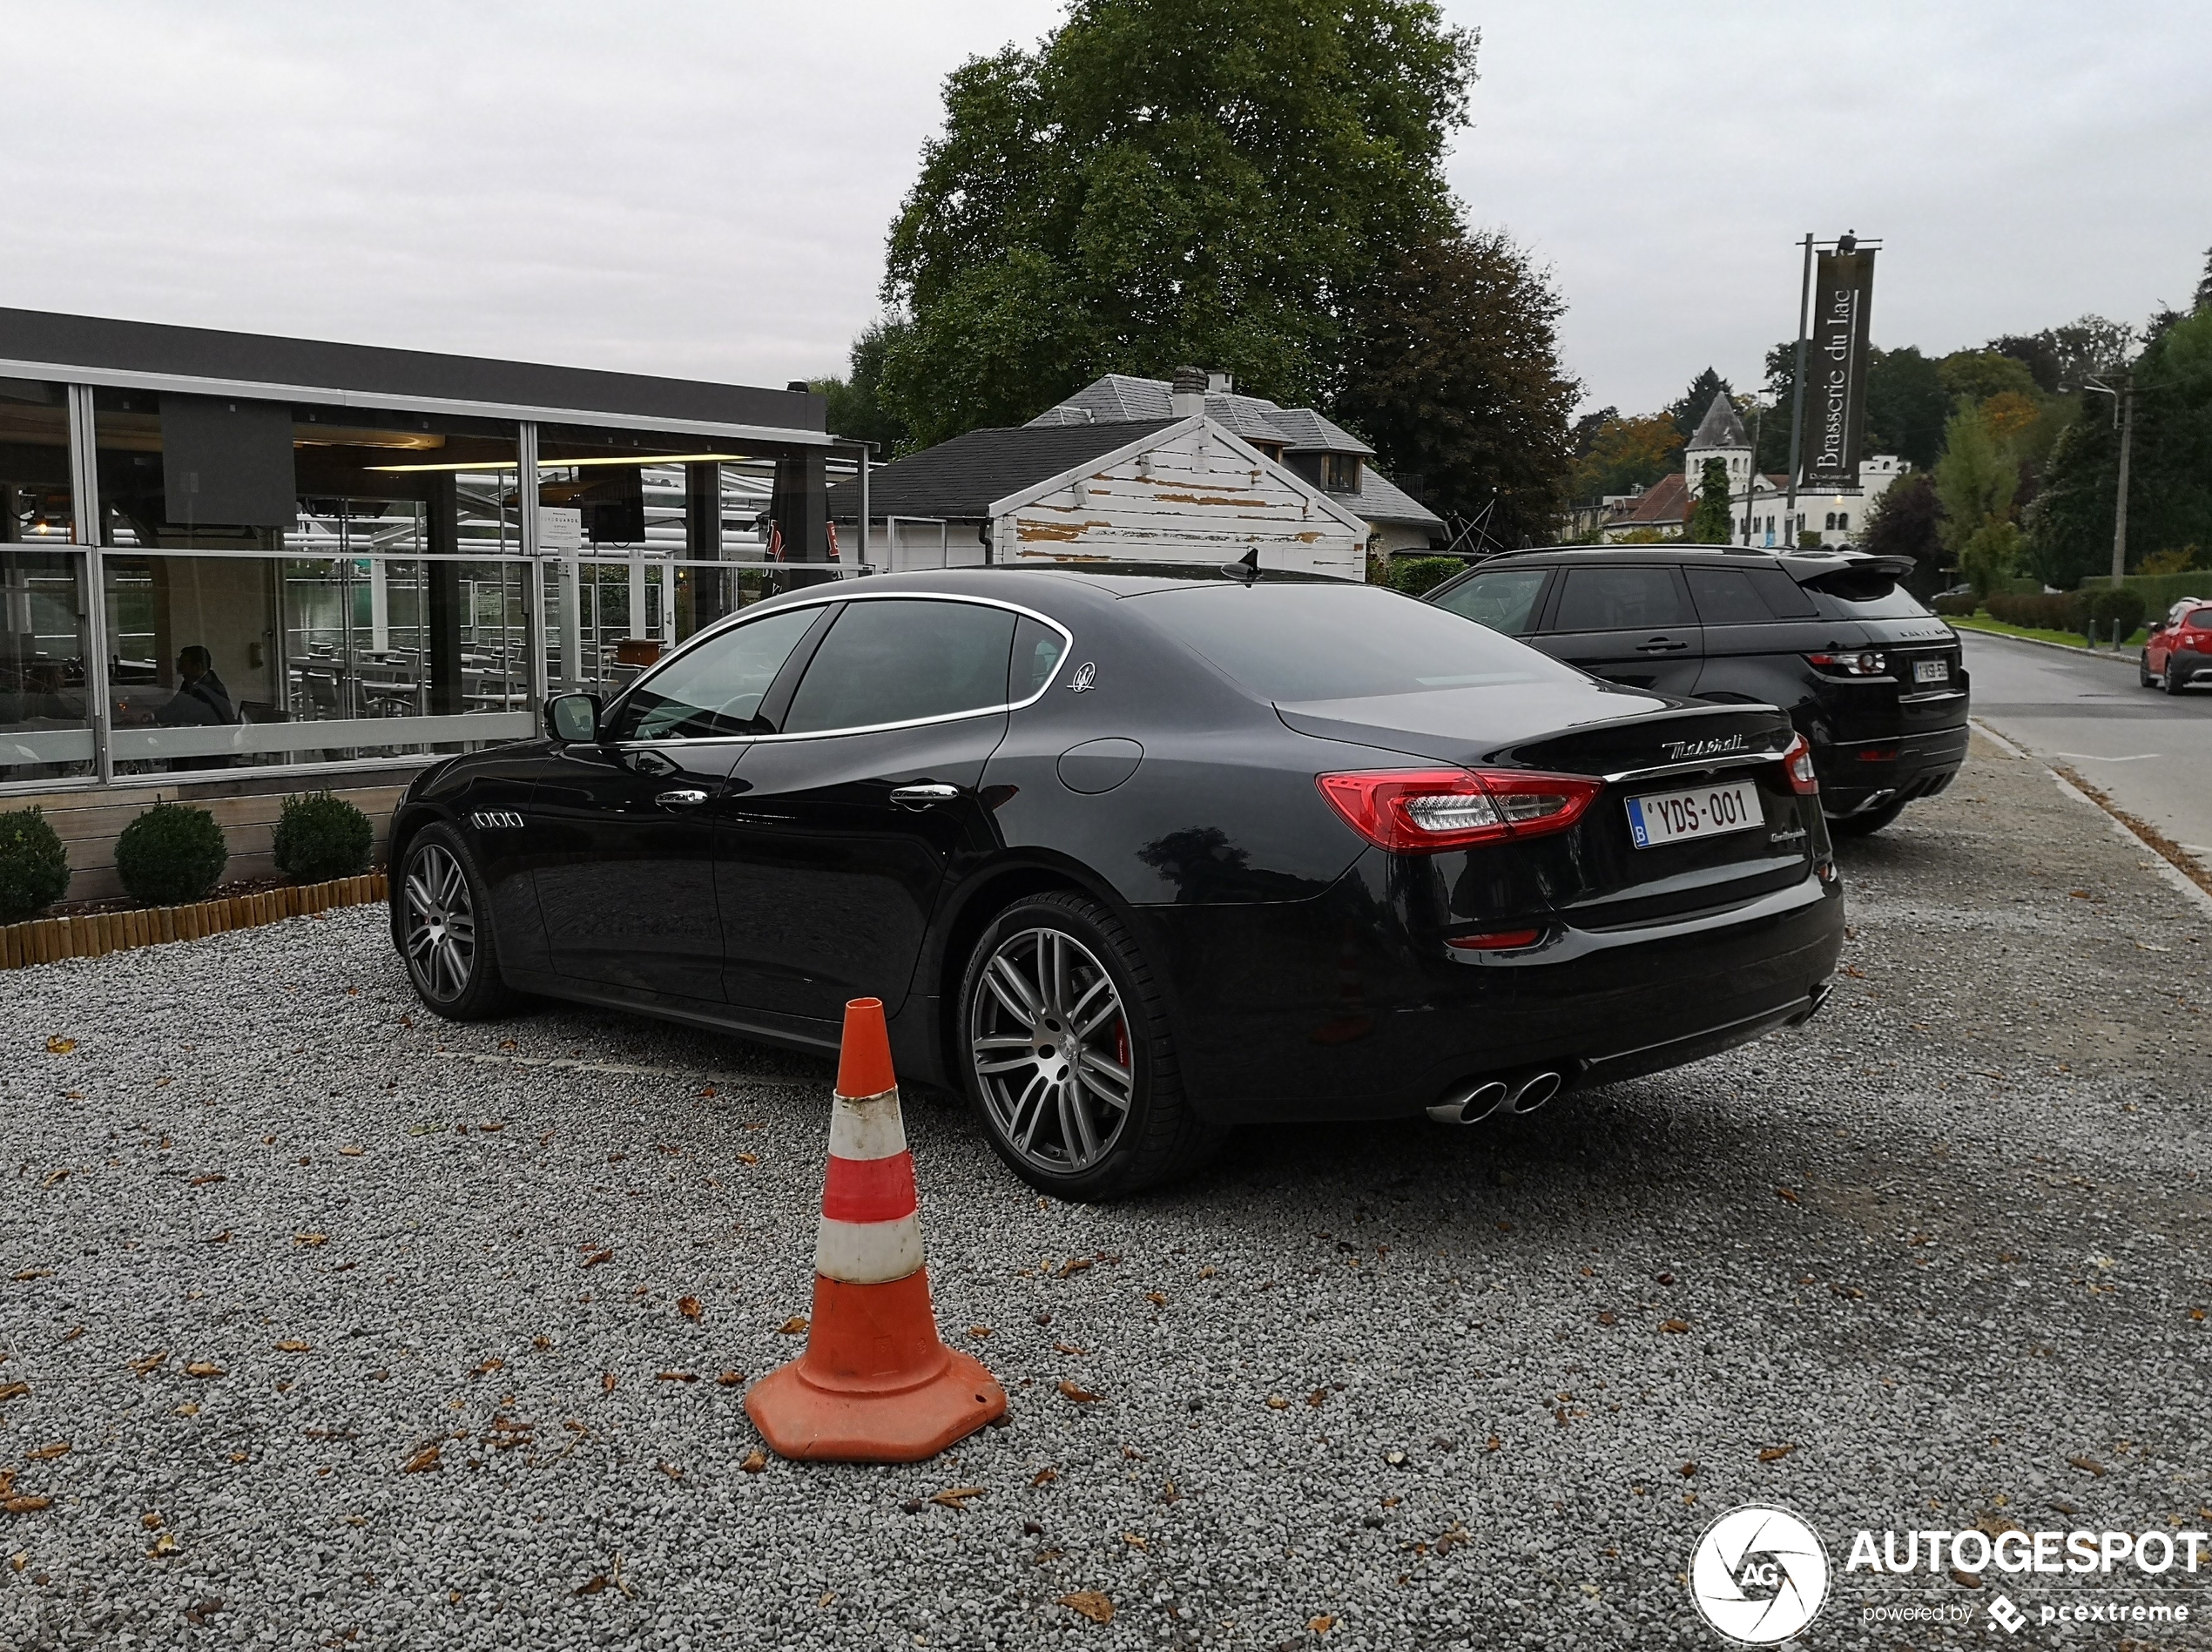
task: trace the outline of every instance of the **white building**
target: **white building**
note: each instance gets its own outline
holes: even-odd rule
[[[1859,540],[1874,504],[1911,467],[1895,455],[1876,455],[1861,459],[1859,488],[1851,490],[1798,493],[1794,520],[1789,509],[1787,475],[1753,472],[1753,449],[1739,415],[1725,396],[1717,394],[1683,450],[1682,473],[1666,477],[1640,494],[1619,500],[1619,514],[1609,514],[1602,531],[1604,543],[1622,543],[1639,530],[1679,531],[1695,508],[1706,461],[1718,459],[1726,466],[1731,489],[1732,543],[1778,550],[1796,547],[1805,532],[1816,535],[1821,546],[1852,545]]]

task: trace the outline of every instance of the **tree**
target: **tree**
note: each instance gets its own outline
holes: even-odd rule
[[[2032,399],[2038,388],[2028,366],[2013,357],[1993,350],[1954,352],[1942,359],[1937,370],[1945,390],[1955,399],[1963,397],[1979,403],[2000,394],[2014,394]]]
[[[2134,367],[2134,428],[2130,462],[2128,545],[2131,566],[2158,551],[2212,543],[2212,308],[2198,310],[2148,343]],[[2109,570],[2116,503],[2119,440],[2108,397],[2095,397],[2061,431],[2043,466],[2041,488],[2027,516],[2026,563],[2048,583],[2071,588],[2085,576]]]
[[[1562,301],[1520,248],[1498,232],[1437,238],[1405,249],[1352,307],[1338,412],[1372,442],[1386,469],[1423,477],[1425,502],[1440,514],[1471,517],[1487,509],[1486,529],[1498,543],[1548,543],[1554,533],[1572,459],[1566,421],[1579,388],[1560,370],[1555,336]]]
[[[1734,515],[1730,479],[1725,462],[1716,457],[1703,461],[1696,501],[1687,524],[1684,538],[1691,544],[1725,545],[1734,541]]]
[[[1608,415],[1569,476],[1568,496],[1575,502],[1593,502],[1608,495],[1620,495],[1650,485],[1678,467],[1684,440],[1669,414],[1662,413],[1624,420],[1608,411]]]
[[[892,343],[903,334],[904,324],[894,318],[876,321],[853,341],[846,377],[832,376],[809,381],[809,388],[826,399],[826,424],[830,434],[879,444],[879,460],[894,456],[909,448],[907,428],[882,401],[882,368]]]
[[[943,132],[925,145],[920,174],[890,232],[884,295],[911,320],[887,352],[884,399],[923,445],[980,425],[1017,423],[1108,370],[1163,375],[1184,362],[1234,372],[1246,389],[1290,402],[1327,402],[1339,386],[1349,311],[1404,249],[1453,237],[1458,226],[1440,168],[1447,138],[1464,124],[1478,37],[1446,25],[1429,0],[1073,0],[1063,24],[1036,48],[970,60],[947,78]]]
[[[1896,454],[1918,469],[1932,467],[1940,450],[1944,421],[1951,408],[1952,397],[1940,381],[1937,364],[1912,346],[1891,349],[1872,348],[1868,354],[1865,452]],[[1787,469],[1795,381],[1795,340],[1777,343],[1766,355],[1767,389],[1774,402],[1774,414],[1763,421],[1758,442],[1758,462],[1761,469],[1782,473]]]
[[[2193,311],[2201,312],[2212,307],[2212,249],[2207,249],[2204,271],[2195,288],[2193,299]]]
[[[1906,582],[1915,594],[1925,597],[1943,586],[1942,571],[1948,563],[1941,534],[1941,508],[1933,476],[1924,471],[1912,473],[1893,482],[1867,514],[1859,542],[1860,549],[1877,556],[1910,557],[1916,564],[1916,572]]]
[[[1667,411],[1684,441],[1694,435],[1716,394],[1734,400],[1732,389],[1729,382],[1710,366],[1693,380],[1685,393],[1668,408]]]
[[[1959,567],[1978,597],[1986,597],[1992,590],[2013,576],[2020,557],[2022,538],[2019,525],[2009,520],[1994,519],[1986,522],[1961,543],[1957,552]]]
[[[2038,388],[2047,394],[2056,394],[2060,387],[2061,362],[2051,334],[2047,331],[2034,335],[2005,335],[1991,340],[1985,350],[2016,360],[2027,367]]]
[[[1977,407],[1963,403],[1946,425],[1944,451],[1934,469],[1934,486],[1942,510],[1942,543],[1973,581],[1978,592],[1986,592],[1996,543],[1986,536],[1980,540],[1979,559],[1970,568],[1966,549],[1986,528],[2010,522],[2013,496],[2019,482],[2019,462]]]

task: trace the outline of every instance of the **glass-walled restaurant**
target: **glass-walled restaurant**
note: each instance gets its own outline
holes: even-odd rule
[[[545,697],[577,687],[611,693],[698,629],[792,584],[865,571],[865,545],[839,547],[823,518],[824,485],[866,469],[866,453],[820,433],[819,400],[793,393],[742,392],[806,418],[783,428],[685,421],[658,430],[634,409],[596,422],[577,399],[556,418],[502,417],[448,395],[281,399],[226,394],[218,381],[185,388],[0,375],[0,792],[233,772],[393,765],[534,735]],[[678,392],[717,388],[577,372],[577,388],[617,379],[632,409],[661,384]]]

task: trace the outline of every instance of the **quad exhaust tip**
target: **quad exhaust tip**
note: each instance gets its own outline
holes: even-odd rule
[[[1556,1096],[1563,1085],[1563,1075],[1554,1069],[1541,1069],[1511,1078],[1473,1081],[1453,1088],[1442,1101],[1426,1109],[1429,1116],[1440,1123],[1472,1124],[1499,1115],[1533,1112]]]

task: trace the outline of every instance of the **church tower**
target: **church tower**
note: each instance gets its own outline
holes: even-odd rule
[[[1699,491],[1704,463],[1708,459],[1719,458],[1726,464],[1731,493],[1741,498],[1750,484],[1753,452],[1741,419],[1725,394],[1716,394],[1684,448],[1685,479],[1689,494],[1694,499]]]

